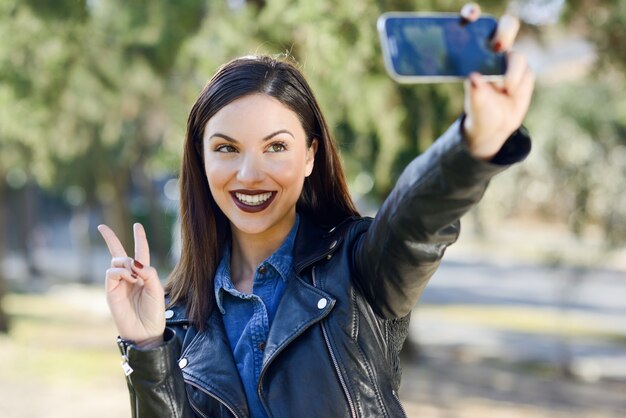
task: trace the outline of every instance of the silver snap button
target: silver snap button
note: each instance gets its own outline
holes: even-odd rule
[[[332,258],[332,254],[328,254],[326,257],[327,260],[330,260]]]
[[[336,240],[335,240],[330,244],[329,249],[331,249],[335,248],[336,244],[337,246],[338,241]]]
[[[171,319],[174,315],[174,314],[173,310],[166,310],[165,313],[165,318],[167,319]]]
[[[183,325],[182,329],[183,328],[185,330],[189,329],[188,328],[188,325]]]
[[[317,308],[321,310],[322,309],[323,309],[327,306],[328,302],[326,298],[321,298],[318,302],[317,304]]]
[[[179,367],[182,369],[187,366],[188,362],[189,361],[185,358],[182,358],[178,363]]]

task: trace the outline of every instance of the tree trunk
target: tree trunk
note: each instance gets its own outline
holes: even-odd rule
[[[88,284],[93,283],[92,272],[92,250],[91,241],[89,235],[89,218],[90,208],[89,204],[85,203],[77,207],[73,207],[70,224],[70,230],[72,237],[72,242],[79,259],[78,263],[79,269],[79,273],[78,282]]]
[[[136,173],[138,182],[138,186],[143,197],[147,202],[147,224],[145,227],[149,242],[152,256],[151,260],[151,264],[155,266],[164,266],[167,262],[168,249],[165,243],[166,226],[166,221],[163,217],[163,213],[160,207],[158,199],[158,193],[151,178],[147,175],[146,162],[144,158],[138,160]]]
[[[2,176],[0,171],[0,333],[7,333],[9,328],[9,319],[3,308],[2,302],[5,294],[6,294],[6,287],[4,271],[5,245],[6,232],[5,227],[6,223],[5,206],[6,198],[4,176]]]
[[[20,209],[19,226],[18,243],[19,249],[26,263],[29,280],[39,279],[43,276],[37,264],[34,256],[33,245],[34,229],[37,223],[37,186],[30,178],[21,191],[19,201]]]
[[[131,218],[129,206],[129,193],[130,177],[128,169],[124,169],[124,171],[111,179],[114,192],[114,196],[110,198],[106,198],[103,204],[105,223],[112,228],[127,252],[129,257],[134,257],[133,248],[134,248]]]

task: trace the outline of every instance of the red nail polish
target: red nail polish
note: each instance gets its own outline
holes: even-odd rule
[[[502,43],[499,41],[498,41],[494,43],[493,48],[495,52],[501,52],[502,48]]]
[[[144,267],[143,264],[136,260],[134,260],[133,263],[136,268],[141,269]]]

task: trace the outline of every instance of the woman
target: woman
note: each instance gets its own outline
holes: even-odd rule
[[[467,82],[465,113],[428,151],[408,165],[374,220],[359,217],[350,198],[335,146],[316,100],[300,72],[289,63],[266,57],[243,57],[223,66],[203,90],[190,113],[180,179],[181,191],[182,256],[164,291],[151,264],[147,240],[142,226],[135,224],[135,257],[129,258],[112,230],[103,225],[99,227],[113,257],[106,275],[107,298],[119,335],[134,417],[404,417],[397,393],[400,381],[398,354],[406,336],[410,312],[445,251],[459,233],[458,219],[480,199],[491,177],[528,154],[530,139],[518,129],[528,107],[533,87],[533,76],[522,56],[511,53],[503,86],[493,86],[474,73]],[[494,40],[502,46],[510,32]]]

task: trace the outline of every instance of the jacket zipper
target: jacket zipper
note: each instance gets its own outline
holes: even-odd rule
[[[203,418],[210,418],[202,412],[195,406],[194,406],[192,402],[190,400],[190,405],[194,412],[199,415]]]
[[[407,417],[406,412],[399,398],[399,397],[398,393],[394,390],[392,390],[392,394],[394,398],[398,404],[402,412],[404,417]]]
[[[186,383],[190,385],[195,387],[204,393],[213,398],[225,406],[231,413],[235,418],[240,418],[240,416],[235,412],[233,408],[228,405],[223,399],[218,396],[214,394],[209,392],[198,385],[192,382],[185,380]],[[204,414],[195,407],[190,400],[190,404],[193,409],[205,418],[210,418]]]
[[[340,381],[341,386],[348,401],[351,413],[351,417],[357,418],[356,409],[353,401],[351,397],[344,379],[342,374],[339,368],[338,362],[335,355],[330,343],[324,321],[322,321],[321,324],[323,334],[326,345],[329,352],[336,372]],[[313,286],[316,287],[315,270],[315,266],[313,266],[312,271],[312,276]]]

